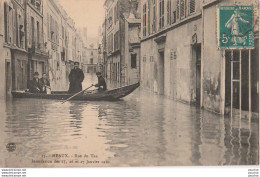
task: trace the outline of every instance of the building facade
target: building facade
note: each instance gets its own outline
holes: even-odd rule
[[[139,40],[132,39],[129,35],[130,33],[134,34],[134,38],[139,34],[136,26],[140,25],[140,21],[137,20],[140,19],[140,12],[139,14],[140,6],[140,1],[138,0],[131,1],[127,0],[118,0],[114,1],[110,0],[106,0],[104,4],[106,10],[105,29],[105,33],[103,34],[105,37],[105,60],[104,62],[105,66],[106,76],[109,80],[117,82],[121,84],[125,84],[132,79],[127,78],[132,76],[130,67],[129,60],[131,60],[131,52],[133,53],[132,58],[136,57],[137,64],[139,60],[139,51],[133,51],[133,43],[135,43],[135,48],[138,48],[136,44]],[[134,73],[132,77],[136,77]],[[136,52],[135,54],[132,52]]]
[[[86,47],[85,50],[86,57],[83,58],[85,59],[83,63],[84,63],[84,72],[89,73],[96,73],[98,66],[98,49],[94,48],[94,45],[90,45],[87,49]]]
[[[34,72],[38,72],[40,76],[41,77],[43,73],[48,73],[48,64],[49,54],[47,53],[47,49],[45,44],[43,41],[44,32],[43,31],[43,5],[42,0],[27,0],[25,4],[25,12],[26,30],[25,34],[26,40],[26,45],[25,45],[28,50],[28,66],[27,81],[31,80],[33,78],[33,74]]]
[[[82,63],[83,47],[83,43],[81,38],[76,32],[75,23],[67,14],[57,1],[51,0],[4,0],[0,2],[0,43],[3,44],[0,48],[0,68],[3,72],[0,76],[0,80],[2,84],[0,88],[1,93],[0,97],[4,98],[8,95],[10,95],[12,90],[24,90],[28,88],[28,81],[32,79],[34,72],[38,72],[41,78],[43,73],[47,73],[50,79],[52,90],[68,90],[68,77],[69,73],[72,68],[72,63],[75,61]]]
[[[163,94],[174,99],[190,103],[195,102],[200,100],[200,76],[196,77],[196,73],[200,73],[199,63],[201,59],[201,44],[202,40],[201,21],[201,6],[200,1],[196,1],[189,0],[189,3],[184,3],[184,1],[172,1],[168,0],[152,1],[142,1],[142,30],[141,51],[142,58],[141,61],[141,86],[154,92],[159,94]],[[196,36],[196,42],[193,41],[193,36]]]
[[[259,113],[259,30],[258,26],[259,14],[258,10],[259,2],[257,1],[229,0],[223,1],[204,1],[203,6],[203,24],[202,28],[204,28],[202,58],[202,88],[203,92],[201,106],[214,112],[224,114],[226,109],[230,109],[231,105],[233,109],[240,109],[240,105],[243,111],[250,111]],[[226,49],[218,50],[218,42],[216,34],[217,22],[211,19],[216,19],[216,9],[220,6],[228,6],[231,5],[253,5],[254,14],[253,19],[254,49]],[[233,77],[231,82],[231,72],[232,70],[231,65],[233,65]],[[241,80],[240,77],[239,64],[241,64]],[[240,91],[239,80],[241,84],[241,92]],[[241,59],[241,63],[239,63],[239,58]],[[241,94],[241,100],[239,98]],[[250,99],[252,103],[249,103]],[[251,94],[249,91],[250,88]]]
[[[238,50],[228,50],[226,51],[218,49],[217,32],[217,10],[220,5],[241,5],[254,4],[249,2],[234,0],[223,1],[217,0],[213,1],[177,0],[161,0],[157,1],[151,0],[144,0],[142,3],[142,28],[141,51],[141,86],[156,93],[165,95],[173,99],[191,104],[196,104],[206,109],[217,113],[224,114],[226,106],[230,105],[230,59],[231,53],[237,55]],[[258,69],[253,66],[258,65],[258,35],[258,29],[254,29],[255,37],[255,49],[251,51],[252,65],[251,73],[252,77],[252,102],[252,110],[255,109],[258,113],[258,101],[256,100],[259,96],[257,89],[259,84],[258,81]],[[238,101],[238,89],[235,85],[233,99],[233,106],[237,107]],[[243,88],[243,94],[242,98],[246,99],[247,92],[248,88],[246,80],[242,78]],[[248,50],[244,50],[243,56],[249,56]],[[258,19],[258,13],[255,13],[254,19]],[[247,102],[241,106],[247,107]],[[253,5],[258,8],[258,3]],[[246,69],[244,69],[243,73],[247,73]],[[246,78],[246,74],[241,75]]]

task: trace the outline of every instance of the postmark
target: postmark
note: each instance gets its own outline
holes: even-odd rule
[[[16,144],[12,142],[10,144],[9,142],[6,146],[6,148],[8,152],[12,152],[16,150]]]

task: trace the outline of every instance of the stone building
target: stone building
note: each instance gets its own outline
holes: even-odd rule
[[[5,99],[6,95],[6,91],[8,86],[7,86],[6,82],[7,80],[6,75],[7,77],[6,60],[5,54],[6,56],[4,45],[0,45],[0,69],[2,72],[2,74],[0,74],[0,81],[2,84],[0,86],[0,99]],[[0,22],[3,22],[4,20],[4,1],[0,1]],[[5,32],[4,25],[0,25],[0,44],[3,44],[4,42],[4,38]],[[9,59],[9,66],[11,62]],[[8,67],[11,68],[11,66]],[[9,80],[11,80],[10,78]]]
[[[37,71],[40,75],[41,78],[42,73],[48,73],[48,63],[49,55],[46,50],[46,45],[43,41],[44,32],[43,31],[43,5],[42,0],[26,0],[25,7],[26,30],[25,31],[26,43],[25,47],[28,49],[28,72],[27,76],[28,76],[27,80],[31,80],[33,76],[33,73]]]
[[[54,0],[44,0],[44,9],[45,41],[46,47],[50,57],[48,61],[49,63],[49,76],[52,90],[62,90],[62,87],[64,82],[62,81],[64,78],[63,73],[65,62],[65,61],[61,59],[62,57],[62,53],[65,49],[65,46],[63,49],[63,41],[65,38],[64,34],[62,30],[64,30],[64,26],[60,23],[62,23],[62,15],[61,11],[59,7]]]
[[[84,57],[85,60],[83,61],[84,65],[84,70],[85,68],[84,72],[89,73],[96,73],[98,64],[98,49],[94,48],[94,45],[91,45],[87,48],[85,48],[86,52],[86,57]]]
[[[25,0],[7,0],[5,1],[1,1],[1,13],[0,17],[2,17],[1,22],[3,22],[1,26],[3,27],[0,32],[3,36],[2,40],[3,40],[1,44],[3,44],[1,60],[3,63],[0,65],[4,67],[2,71],[3,75],[2,79],[5,79],[2,81],[3,89],[1,93],[5,94],[10,94],[12,89],[19,90],[27,88],[27,78],[28,66],[27,68],[28,60],[28,54],[25,45],[25,17],[24,19],[25,11]]]
[[[189,0],[189,3],[184,3],[184,0],[178,1],[164,0],[154,1],[149,0],[147,1],[142,1],[142,30],[141,51],[142,58],[141,61],[141,86],[154,92],[159,94],[163,94],[169,97],[189,103],[200,102],[200,75],[201,45],[202,41],[201,18],[201,6],[200,1]]]
[[[106,0],[104,4],[106,10],[105,29],[105,43],[106,48],[104,57],[106,66],[105,67],[106,75],[109,80],[118,82],[119,83],[124,84],[129,81],[128,76],[131,76],[129,67],[131,67],[130,61],[131,59],[131,51],[132,53],[132,57],[138,62],[139,61],[138,54],[139,52],[133,50],[133,43],[135,43],[135,47],[137,50],[138,46],[137,44],[139,39],[133,42],[131,38],[128,34],[133,32],[138,35],[138,31],[136,28],[136,24],[140,26],[140,22],[137,22],[140,17],[139,11],[140,9],[140,0],[129,1],[131,0]],[[137,63],[135,66],[136,67],[140,66]],[[135,74],[132,75],[136,78]],[[129,74],[127,77],[127,72]]]
[[[159,94],[163,94],[173,99],[192,104],[196,104],[206,109],[217,113],[224,114],[224,110],[230,103],[230,52],[237,56],[237,50],[228,50],[226,51],[218,49],[217,32],[217,7],[223,5],[243,5],[252,4],[251,1],[228,0],[224,1],[218,0],[199,1],[191,0],[144,0],[142,3],[142,17],[141,62],[141,86],[154,92]],[[254,29],[255,37],[255,49],[251,51],[252,65],[251,73],[252,77],[252,110],[255,109],[258,113],[258,100],[259,94],[257,90],[259,84],[258,79],[259,69],[254,66],[258,64],[258,35],[258,29]],[[247,97],[248,84],[246,81],[248,71],[244,68],[242,81],[243,85],[242,90],[243,94],[242,99]],[[238,105],[238,88],[234,88],[234,101],[233,106]],[[249,56],[248,50],[243,50],[243,56]],[[244,66],[246,69],[246,59],[244,59]],[[258,13],[256,13],[255,19],[258,19]],[[242,106],[247,107],[245,102]],[[257,3],[254,7],[258,7]]]

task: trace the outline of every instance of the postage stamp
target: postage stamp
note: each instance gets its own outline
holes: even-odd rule
[[[218,11],[218,43],[218,47],[221,49],[247,49],[254,48],[254,43],[253,22],[253,6],[237,6],[233,5],[235,6],[219,6]]]

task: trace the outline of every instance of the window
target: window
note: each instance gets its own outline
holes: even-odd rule
[[[93,56],[93,51],[91,51],[91,56]]]
[[[116,23],[119,18],[119,3],[118,1],[114,8],[114,23]]]
[[[131,68],[136,68],[137,67],[136,63],[137,64],[136,60],[136,56],[138,55],[134,54],[131,54]]]
[[[34,19],[35,18],[31,17],[31,35],[30,33],[31,40],[31,44],[34,45],[35,45],[35,41],[34,32]]]
[[[160,0],[159,5],[159,28],[163,28],[164,26],[164,0]]]
[[[5,36],[5,42],[8,42],[8,28],[9,30],[8,25],[9,27],[8,22],[8,16],[9,8],[7,4],[5,2],[4,4],[4,22]]]
[[[150,0],[148,2],[148,6],[147,11],[148,9],[148,15],[147,13],[148,17],[148,35],[150,35],[150,20],[151,14],[150,13],[150,9],[151,3],[150,5]]]
[[[62,27],[62,39],[66,38],[65,37],[65,33],[63,25]]]
[[[172,19],[172,23],[175,23],[177,19],[176,12],[177,11],[173,11]]]
[[[40,26],[38,25],[40,25],[38,21],[37,22],[37,27],[36,25],[37,29],[37,37],[36,35],[37,39],[37,46],[35,47],[40,48]]]
[[[109,35],[108,38],[108,45],[107,46],[108,52],[112,52],[113,50],[113,43],[114,45],[113,41],[113,37],[114,39],[113,33]]]
[[[179,14],[180,16],[180,0],[177,0],[176,5],[176,19],[179,19],[180,18]]]
[[[180,17],[181,19],[186,17],[186,11],[185,4],[186,6],[185,1],[186,0],[181,0],[180,3]]]
[[[189,0],[189,13],[191,14],[195,12],[195,0]]]
[[[156,30],[156,0],[153,0],[152,5],[153,6],[152,11],[152,32],[155,32]]]
[[[170,25],[171,23],[171,0],[167,0],[167,24]]]
[[[108,29],[112,26],[113,22],[113,9],[110,9],[109,13],[108,11]]]
[[[115,52],[117,50],[119,50],[120,46],[120,40],[119,31],[117,31],[114,36],[114,48]]]
[[[146,36],[146,24],[147,26],[146,21],[146,14],[147,16],[146,11],[146,4],[144,4],[143,7],[143,36]]]
[[[11,7],[6,3],[4,3],[4,22],[5,28],[4,26],[5,32],[5,42],[8,43],[12,43],[13,41],[12,30],[13,32],[13,11],[12,7]]]
[[[93,64],[93,58],[90,58],[90,64]]]

